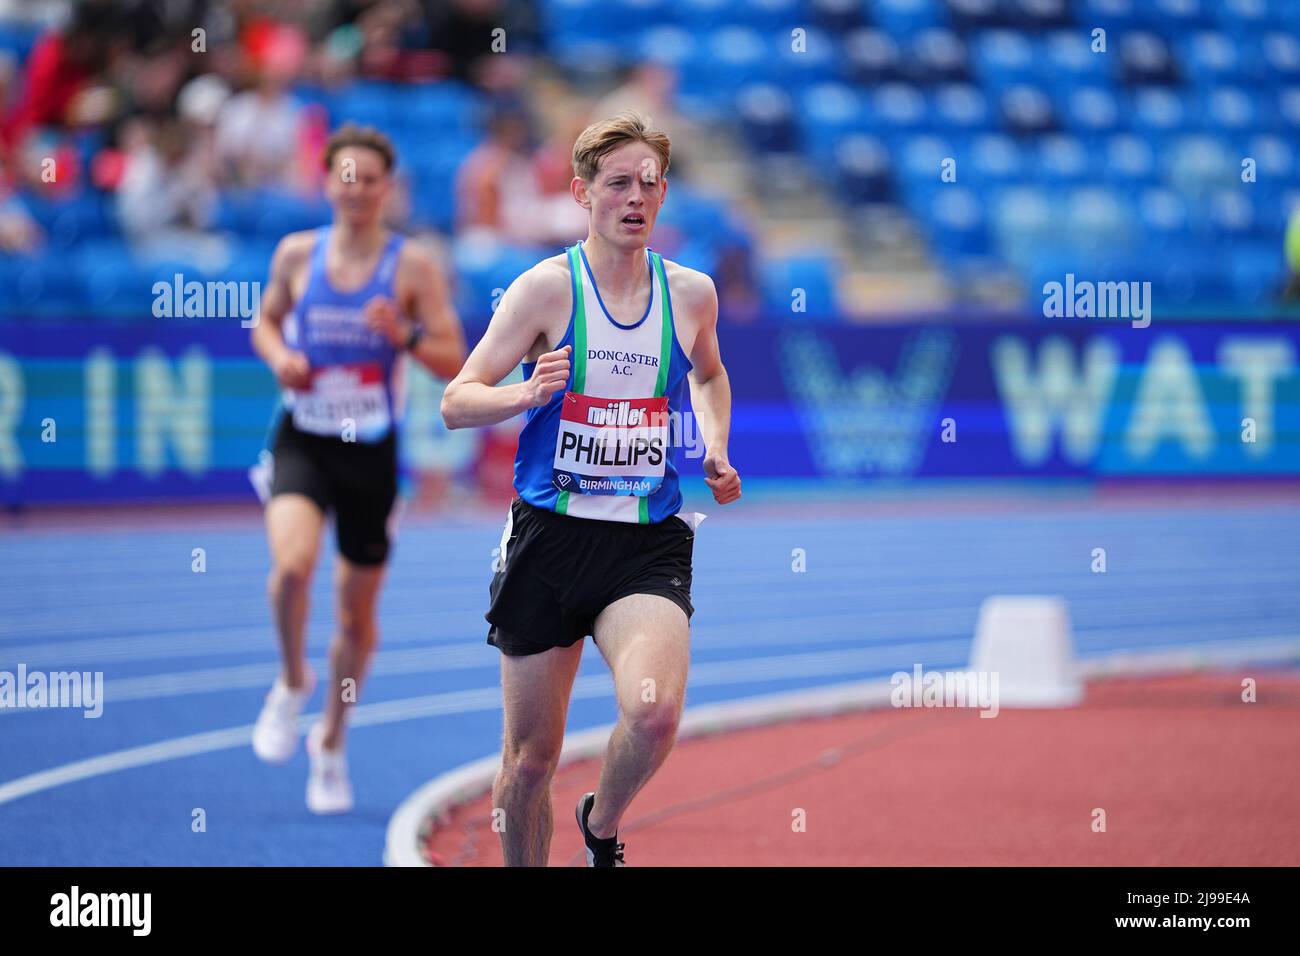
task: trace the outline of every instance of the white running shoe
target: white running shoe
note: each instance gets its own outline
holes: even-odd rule
[[[289,689],[278,676],[266,698],[252,734],[252,745],[257,756],[266,763],[281,764],[289,760],[296,751],[298,739],[298,717],[313,692],[315,684],[315,673],[309,668],[306,675],[307,679],[303,688],[296,690]]]
[[[317,722],[308,733],[307,750],[310,760],[310,770],[306,793],[307,808],[317,814],[336,814],[350,812],[353,808],[353,796],[344,750],[327,750],[322,743],[324,732],[324,722]]]

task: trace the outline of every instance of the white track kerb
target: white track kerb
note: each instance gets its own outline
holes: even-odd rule
[[[889,706],[893,687],[889,679],[875,679],[757,697],[688,709],[683,715],[677,738],[681,740],[779,722]],[[1300,660],[1300,636],[1264,640],[1215,643],[1156,652],[1116,653],[1077,662],[1080,679],[1152,676],[1255,663],[1285,663]],[[419,840],[424,823],[489,792],[502,760],[499,752],[453,769],[430,780],[401,803],[389,823],[383,860],[387,866],[430,866],[419,851]],[[566,736],[559,767],[604,754],[612,724]]]

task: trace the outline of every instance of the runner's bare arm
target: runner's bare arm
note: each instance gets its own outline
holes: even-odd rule
[[[556,392],[563,389],[568,381],[571,347],[540,355],[529,381],[498,386],[539,341],[546,343],[546,318],[571,307],[568,275],[544,261],[516,279],[502,298],[486,332],[469,357],[460,373],[446,386],[441,405],[443,420],[449,429],[486,426],[502,422],[529,408],[546,404]]]
[[[439,378],[451,379],[461,371],[466,358],[466,346],[462,327],[451,300],[445,276],[430,254],[422,250],[416,260],[414,296],[411,313],[415,319],[423,324],[425,333],[410,354]]]
[[[282,325],[293,304],[291,279],[294,269],[299,268],[310,251],[312,239],[310,231],[286,235],[277,246],[272,258],[269,280],[260,300],[258,313],[250,336],[253,349],[270,367],[280,384],[290,388],[306,388],[310,381],[310,367],[304,355],[289,348],[284,341]]]
[[[727,504],[741,496],[740,476],[729,463],[728,450],[731,404],[731,394],[728,376],[721,359],[717,333],[718,302],[714,282],[706,275],[692,270],[674,269],[678,281],[672,293],[695,332],[690,354],[692,369],[688,376],[692,405],[705,447],[704,469],[707,483],[719,504]]]

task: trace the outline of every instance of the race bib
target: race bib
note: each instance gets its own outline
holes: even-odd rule
[[[356,439],[363,441],[374,441],[386,435],[392,425],[383,371],[378,364],[366,363],[353,365],[331,366],[313,371],[311,389],[294,393],[293,423],[301,431],[338,438],[344,436],[349,420],[354,426]]]
[[[606,399],[567,391],[563,397],[553,465],[553,483],[557,489],[579,494],[648,497],[662,484],[668,450],[668,397],[629,399]]]

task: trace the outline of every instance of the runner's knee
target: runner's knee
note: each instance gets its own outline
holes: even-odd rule
[[[312,573],[311,563],[307,560],[299,558],[275,562],[268,577],[268,590],[273,598],[289,593],[304,593],[310,585]]]
[[[503,752],[502,774],[515,783],[530,788],[546,785],[551,778],[558,764],[562,743],[530,743],[514,747],[507,747]]]
[[[337,610],[338,630],[344,639],[355,644],[366,646],[373,645],[378,634],[375,625],[373,604],[369,601],[345,596],[339,602]]]
[[[681,707],[676,695],[660,693],[648,701],[641,696],[636,697],[633,701],[622,706],[622,715],[624,723],[635,736],[658,741],[671,739],[675,734],[679,723]]]

